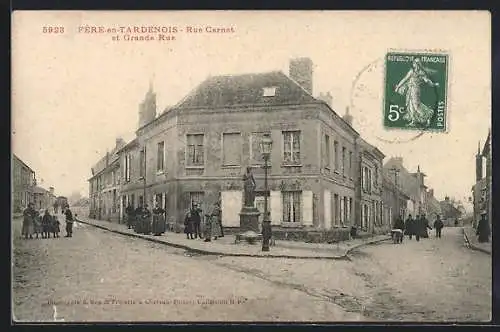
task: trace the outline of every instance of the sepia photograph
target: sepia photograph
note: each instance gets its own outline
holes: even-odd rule
[[[16,324],[101,322],[130,323],[320,322],[325,323],[414,322],[429,323],[488,322],[492,320],[491,14],[485,11],[17,11],[12,12],[11,181],[11,321]]]

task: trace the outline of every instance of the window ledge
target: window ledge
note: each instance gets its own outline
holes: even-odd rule
[[[280,166],[283,167],[301,167],[304,165],[300,164],[292,164],[284,163]]]
[[[340,172],[338,170],[334,170],[334,173],[338,175],[340,175]]]
[[[303,228],[306,226],[298,222],[281,222],[280,225],[281,227],[288,228]]]
[[[187,169],[203,169],[205,168],[204,165],[188,165],[184,167]]]
[[[157,176],[166,174],[167,173],[163,170],[159,171],[157,171],[156,174]]]
[[[232,169],[241,168],[241,165],[223,165],[220,167],[227,169]]]

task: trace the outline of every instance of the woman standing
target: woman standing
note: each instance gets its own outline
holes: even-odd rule
[[[26,240],[29,237],[31,240],[33,237],[33,231],[34,223],[35,211],[33,208],[33,204],[29,203],[27,208],[23,211],[23,217],[22,234]]]

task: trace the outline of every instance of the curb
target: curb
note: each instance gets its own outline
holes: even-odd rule
[[[462,228],[463,236],[464,234],[464,239],[467,244],[467,247],[473,250],[485,253],[486,254],[491,255],[491,252],[482,248],[476,246],[471,243],[466,234],[466,232],[464,228]]]
[[[347,250],[343,255],[335,256],[314,256],[316,257],[308,256],[282,255],[275,255],[271,254],[267,255],[243,254],[237,253],[226,253],[193,248],[188,246],[154,238],[147,237],[141,234],[131,233],[111,229],[107,227],[80,220],[77,220],[78,222],[121,235],[129,236],[146,240],[152,242],[186,250],[187,251],[202,255],[213,255],[231,257],[241,257],[264,258],[306,259],[317,260],[350,260],[348,254],[355,249],[365,245],[386,241],[388,239],[383,239],[359,244]]]

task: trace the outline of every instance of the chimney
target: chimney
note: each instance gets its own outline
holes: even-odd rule
[[[150,80],[149,89],[145,96],[144,100],[140,103],[139,108],[139,128],[143,127],[153,121],[156,117],[156,95],[153,90],[152,82]]]
[[[344,121],[347,122],[352,128],[352,122],[353,118],[351,114],[350,116],[349,110],[349,107],[346,107],[346,111],[343,117]]]
[[[433,189],[429,189],[429,195],[430,197],[434,197],[434,190]]]
[[[313,61],[309,58],[295,58],[290,61],[289,68],[289,77],[303,87],[308,93],[312,95],[313,91]]]
[[[329,93],[331,92],[326,92],[328,93],[320,93],[319,97],[316,99],[318,99],[325,102],[328,106],[332,107],[332,103],[333,99],[331,94]]]
[[[476,182],[480,181],[483,177],[483,158],[480,151],[480,141],[478,144],[478,152],[476,155]]]
[[[119,137],[117,138],[116,139],[116,143],[115,147],[117,150],[121,148],[125,145],[125,140],[124,142],[123,138]]]
[[[51,195],[54,195],[54,187],[49,187],[49,191]]]

